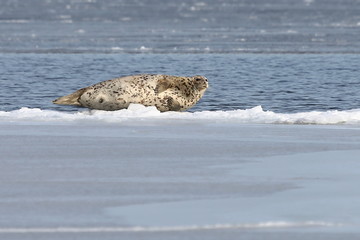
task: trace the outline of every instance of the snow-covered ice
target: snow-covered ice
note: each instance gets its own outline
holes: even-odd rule
[[[130,109],[114,112],[92,111],[86,110],[74,113],[25,108],[9,112],[0,112],[0,185],[0,236],[9,239],[46,239],[60,239],[65,236],[80,239],[96,239],[100,237],[110,239],[208,239],[233,239],[239,236],[250,239],[345,239],[356,239],[360,236],[359,177],[360,132],[358,110],[285,114],[264,111],[259,107],[247,110],[185,113],[159,113],[156,109],[133,105]]]
[[[0,111],[0,121],[27,121],[66,122],[74,122],[72,121],[90,122],[95,121],[116,123],[130,121],[148,121],[157,120],[166,121],[183,120],[200,121],[207,120],[221,122],[246,123],[271,123],[294,124],[360,124],[360,109],[346,110],[342,111],[334,110],[321,112],[317,111],[294,113],[277,113],[270,111],[264,111],[260,105],[250,109],[242,109],[226,111],[213,111],[189,112],[167,112],[161,113],[154,106],[148,107],[138,104],[131,104],[128,109],[113,111],[91,110],[84,110],[77,112],[63,112],[51,110],[44,110],[36,108],[28,108],[24,107],[18,110],[10,111]]]

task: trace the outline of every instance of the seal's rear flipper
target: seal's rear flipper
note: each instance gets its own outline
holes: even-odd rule
[[[67,105],[72,105],[81,106],[81,105],[78,100],[80,100],[79,99],[87,89],[88,88],[83,88],[69,95],[61,97],[53,101],[54,104]]]
[[[182,107],[179,102],[172,97],[168,97],[166,98],[167,102],[169,111],[180,111],[180,110]]]

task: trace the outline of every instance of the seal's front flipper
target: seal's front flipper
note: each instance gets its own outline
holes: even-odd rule
[[[172,86],[171,82],[164,78],[165,79],[158,80],[157,84],[155,88],[155,93],[158,94],[163,92],[172,87]]]

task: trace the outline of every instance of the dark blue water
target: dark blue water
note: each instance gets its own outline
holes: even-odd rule
[[[107,1],[91,0],[39,0],[27,1],[1,0],[0,10],[0,111],[8,111],[25,107],[74,111],[79,110],[72,107],[52,105],[53,99],[82,87],[119,76],[143,73],[155,73],[177,75],[204,75],[210,80],[210,87],[201,101],[190,111],[243,109],[261,105],[266,110],[280,112],[323,111],[336,109],[341,110],[359,108],[360,24],[360,2],[351,0],[210,0],[206,1],[194,0],[172,1],[148,0],[111,0]]]
[[[143,73],[156,73],[180,75],[205,75],[209,80],[210,86],[203,99],[190,111],[211,110],[224,110],[243,109],[261,105],[264,109],[279,112],[297,112],[317,110],[323,111],[336,109],[341,110],[355,109],[360,107],[360,98],[358,93],[360,88],[359,70],[360,62],[360,55],[352,55],[336,54],[330,55],[276,54],[148,54],[1,54],[0,59],[0,111],[7,111],[25,107],[71,111],[79,110],[74,107],[54,105],[51,101],[56,98],[88,85],[119,76]]]
[[[360,2],[355,0],[189,0],[109,0],[105,1],[95,0],[34,0],[30,1],[8,0],[0,0],[0,52],[25,53],[172,53],[360,53]]]

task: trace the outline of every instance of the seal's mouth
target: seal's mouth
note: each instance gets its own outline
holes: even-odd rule
[[[208,88],[208,84],[207,83],[205,84],[201,84],[197,86],[197,88],[199,91],[206,90]]]

